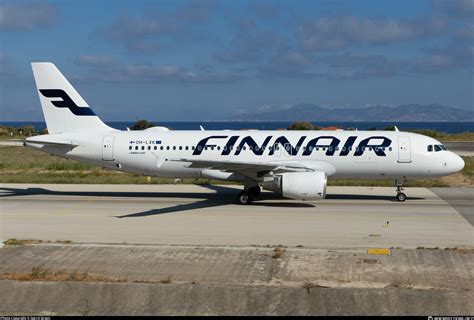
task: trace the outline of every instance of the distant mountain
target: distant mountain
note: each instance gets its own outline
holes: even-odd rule
[[[247,121],[296,121],[300,120],[311,121],[342,121],[347,122],[354,121],[361,122],[365,121],[384,122],[391,122],[395,121],[402,122],[429,122],[434,121],[439,122],[444,121],[449,122],[470,121],[474,121],[474,111],[454,108],[436,104],[424,105],[415,104],[401,105],[396,107],[380,106],[375,106],[359,108],[342,108],[330,109],[307,103],[300,103],[288,109],[276,111],[267,111],[259,113],[252,113],[242,114],[237,116],[238,120]]]

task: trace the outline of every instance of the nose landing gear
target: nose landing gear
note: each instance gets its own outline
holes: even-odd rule
[[[403,202],[405,201],[407,197],[405,193],[401,192],[404,190],[403,186],[403,182],[405,181],[396,180],[396,191],[397,193],[396,198],[399,202]]]

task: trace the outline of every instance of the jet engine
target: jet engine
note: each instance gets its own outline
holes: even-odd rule
[[[315,172],[298,172],[284,173],[278,176],[277,180],[270,181],[263,184],[264,189],[281,192],[284,197],[300,200],[316,200],[325,198],[326,194],[327,177],[325,173],[320,171]]]

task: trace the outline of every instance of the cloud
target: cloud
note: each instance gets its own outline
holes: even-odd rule
[[[238,80],[242,77],[234,74],[217,72],[210,68],[202,65],[198,65],[193,68],[189,68],[176,65],[163,65],[159,66],[150,63],[124,64],[117,62],[110,58],[105,57],[87,56],[80,56],[75,59],[75,63],[88,67],[88,71],[86,76],[74,77],[78,81],[89,81],[91,80],[105,82],[144,82],[148,83],[165,82],[196,83],[210,84],[234,82]]]
[[[471,73],[474,66],[474,43],[469,39],[465,39],[464,41],[457,39],[453,39],[444,45],[442,45],[426,48],[424,50],[427,54],[426,59],[420,59],[417,65],[420,71],[426,69],[430,70],[434,68],[438,71],[448,71],[460,69],[471,69]]]
[[[266,78],[282,77],[297,78],[319,77],[321,75],[312,71],[313,61],[300,52],[290,50],[279,53],[265,63],[258,67],[258,73],[259,77]]]
[[[82,56],[77,57],[74,61],[77,65],[85,66],[102,67],[109,66],[115,64],[115,62],[112,58],[101,56],[82,55]]]
[[[135,53],[150,54],[166,48],[182,44],[188,41],[215,41],[209,35],[207,30],[203,29],[204,22],[208,21],[215,5],[215,1],[207,0],[209,1],[190,1],[179,7],[174,12],[165,14],[151,10],[141,15],[135,15],[124,14],[116,18],[110,25],[99,28],[98,33],[107,40],[121,45],[129,51]]]
[[[58,19],[56,9],[53,5],[45,2],[31,2],[33,3],[10,4],[0,4],[0,31],[28,31],[42,27],[50,27],[54,25]]]
[[[344,16],[342,17],[325,17],[316,19],[302,24],[298,27],[295,35],[301,47],[308,50],[318,51],[338,49],[361,45],[384,45],[393,43],[397,43],[422,37],[438,35],[443,29],[445,25],[444,21],[440,17],[420,18],[409,20],[379,19],[361,18],[353,16]]]
[[[243,73],[259,77],[268,78],[274,77],[285,78],[291,78],[324,77],[332,79],[374,77],[386,77],[408,71],[403,67],[399,70],[401,64],[408,62],[397,59],[390,59],[381,55],[358,55],[355,50],[359,47],[372,48],[383,45],[394,44],[402,44],[408,41],[439,37],[447,29],[445,19],[435,16],[426,16],[409,19],[397,19],[393,18],[375,19],[351,16],[322,17],[307,21],[293,20],[293,28],[282,29],[268,27],[285,18],[282,16],[270,21],[272,13],[262,18],[256,14],[230,19],[235,30],[228,43],[223,49],[214,54],[214,58],[223,66],[236,65],[240,66]],[[328,52],[339,53],[341,49],[354,51],[341,56],[337,56],[332,59],[320,55]],[[429,59],[434,62],[435,58],[430,55]],[[293,29],[293,33],[287,32]],[[412,63],[408,64],[413,67]]]
[[[433,0],[435,10],[443,14],[450,16],[454,18],[468,18],[472,19],[474,16],[474,0]]]
[[[244,30],[237,33],[232,39],[225,50],[217,53],[213,56],[221,63],[245,63],[256,64],[267,59],[270,56],[274,55],[276,51],[278,51],[287,46],[287,40],[282,36],[277,33],[270,31],[255,31],[257,30],[249,31]]]
[[[321,58],[320,62],[330,68],[324,76],[331,80],[339,80],[343,79],[347,80],[371,78],[379,78],[418,74],[438,74],[460,70],[468,70],[474,68],[474,45],[470,42],[451,41],[446,44],[439,46],[426,48],[422,51],[422,55],[409,58],[395,58],[377,54],[363,54],[345,53],[325,56]]]
[[[253,14],[261,18],[274,18],[280,15],[281,13],[281,9],[277,5],[269,3],[265,3],[260,1],[254,1],[249,4],[249,6],[248,10],[250,14]]]
[[[456,39],[464,41],[470,41],[474,40],[474,22],[468,22],[464,24],[456,31],[455,36]]]
[[[177,9],[176,18],[189,22],[196,23],[200,23],[208,21],[210,17],[212,10],[216,7],[217,1],[215,0],[191,0],[183,6]]]

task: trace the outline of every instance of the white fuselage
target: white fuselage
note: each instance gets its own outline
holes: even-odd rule
[[[392,179],[396,180],[426,178],[448,175],[462,169],[464,162],[458,155],[446,150],[428,151],[428,145],[442,145],[438,141],[418,134],[394,131],[256,131],[170,131],[158,128],[152,128],[144,131],[110,131],[96,132],[89,134],[84,132],[59,134],[35,137],[36,140],[46,137],[53,140],[67,141],[77,146],[69,148],[30,143],[26,139],[26,145],[60,156],[126,172],[162,177],[191,178],[206,177],[215,179],[241,181],[245,177],[226,171],[196,167],[185,161],[173,161],[173,159],[195,159],[211,161],[231,161],[245,163],[274,163],[286,165],[301,165],[325,172],[328,178],[337,179]],[[256,181],[268,173],[264,172],[261,176],[255,174]]]

